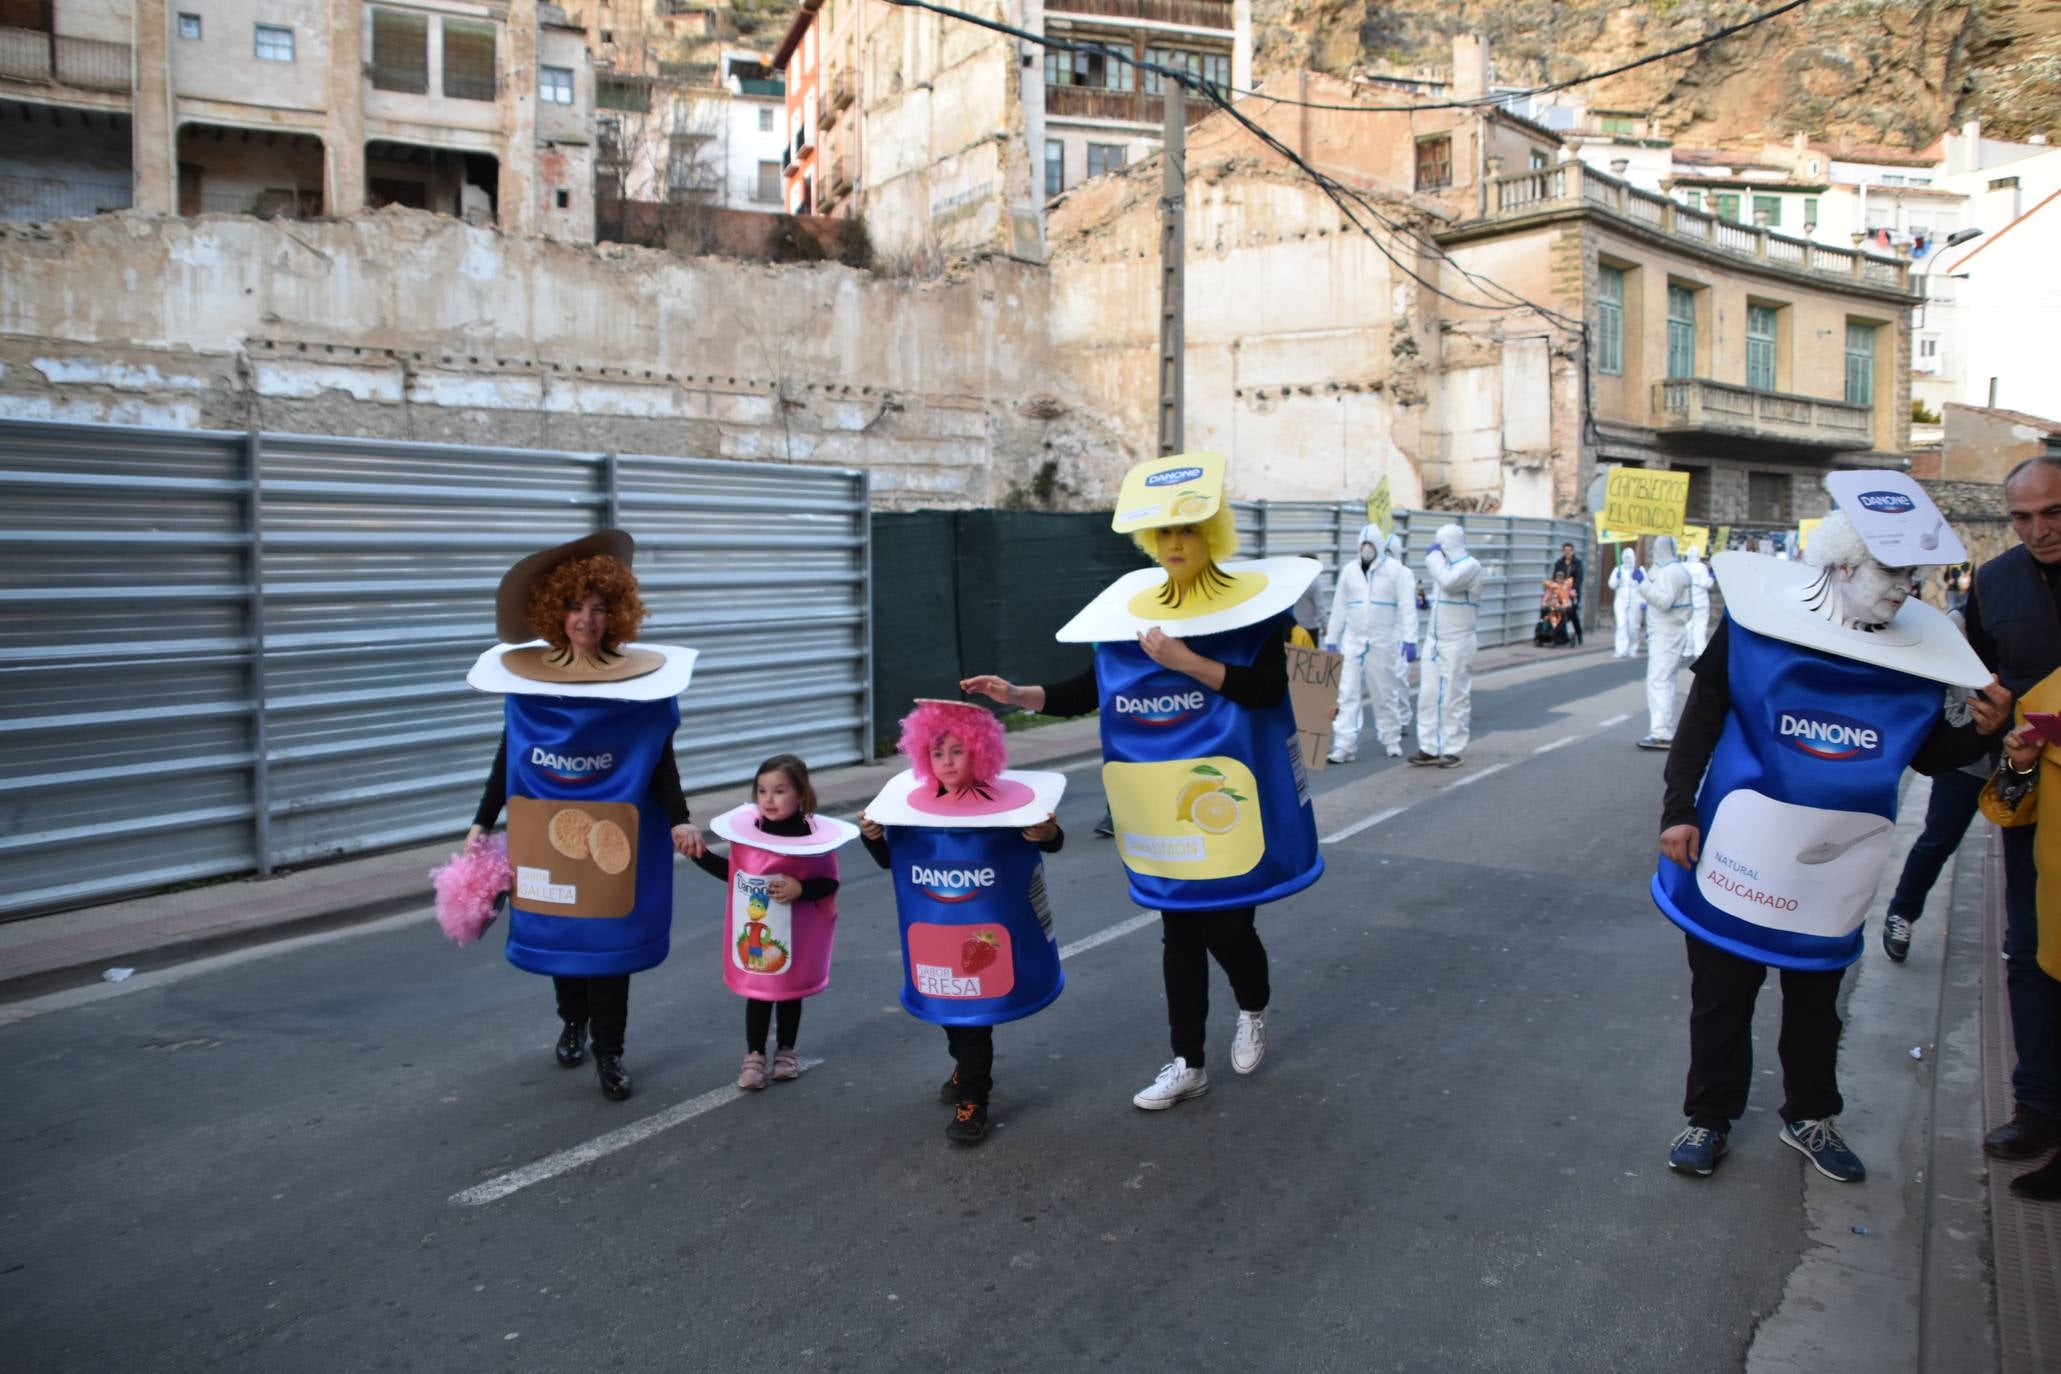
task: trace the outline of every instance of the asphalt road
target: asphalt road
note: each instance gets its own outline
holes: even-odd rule
[[[1276,986],[1269,1057],[1253,1077],[1230,1072],[1231,1003],[1220,973],[1213,988],[1211,1094],[1162,1114],[1128,1103],[1168,1055],[1152,925],[1070,955],[1066,994],[1043,1014],[998,1029],[994,1132],[977,1150],[948,1146],[935,1086],[950,1069],[942,1033],[899,1010],[897,938],[886,876],[848,850],[833,988],[808,1003],[799,1050],[823,1061],[796,1082],[732,1097],[743,1014],[716,976],[718,883],[683,865],[673,958],[632,986],[632,1101],[604,1102],[589,1071],[557,1068],[550,989],[485,946],[451,947],[427,918],[334,937],[0,1026],[0,1366],[57,1370],[1078,1369],[1418,1370],[1735,1369],[1806,1245],[1802,1160],[1776,1142],[1772,1091],[1742,1123],[1718,1178],[1689,1181],[1665,1169],[1686,1059],[1683,941],[1647,900],[1661,759],[1631,748],[1644,726],[1639,666],[1586,658],[1480,679],[1468,766],[1440,772],[1377,759],[1316,774],[1322,834],[1385,817],[1325,846],[1329,872],[1311,891],[1261,912]],[[1063,944],[1133,919],[1109,844],[1090,835],[1101,797],[1085,769],[1060,813],[1069,841],[1048,869]],[[475,1206],[453,1196],[654,1117],[649,1137]]]

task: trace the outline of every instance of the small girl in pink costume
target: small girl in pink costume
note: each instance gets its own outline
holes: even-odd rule
[[[804,999],[827,988],[835,926],[838,867],[833,851],[859,833],[849,823],[814,815],[817,803],[804,761],[784,753],[766,760],[756,773],[753,800],[716,818],[710,828],[731,844],[727,860],[708,853],[694,859],[697,865],[729,886],[724,933],[723,975],[728,988],[746,998],[746,1052],[737,1082],[740,1088],[759,1091],[767,1082],[766,1042],[777,1012],[777,1036],[770,1074],[774,1081],[793,1080],[800,1072],[795,1047]]]

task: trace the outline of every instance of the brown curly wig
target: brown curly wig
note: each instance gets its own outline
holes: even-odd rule
[[[617,653],[623,644],[635,640],[647,612],[639,594],[637,581],[630,569],[606,554],[560,563],[533,584],[525,610],[532,632],[562,653],[570,647],[564,626],[566,612],[590,595],[600,595],[607,607],[607,625],[601,644],[602,652]]]

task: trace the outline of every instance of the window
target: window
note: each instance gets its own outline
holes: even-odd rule
[[[1819,200],[1815,196],[1804,199],[1804,225],[1807,230],[1815,227],[1819,222]]]
[[[1600,267],[1596,366],[1599,373],[1620,377],[1623,373],[1623,312],[1625,272],[1621,269],[1605,265]]]
[[[805,33],[804,52],[804,68],[812,71],[816,65],[816,54],[815,29],[813,23]]]
[[[1049,199],[1058,195],[1064,190],[1064,143],[1055,139],[1046,139],[1044,147],[1044,175],[1045,197]]]
[[[425,15],[375,8],[372,14],[371,80],[376,89],[424,95],[428,88],[428,19]]]
[[[1747,308],[1747,385],[1756,390],[1773,392],[1776,388],[1776,335],[1777,311],[1773,307],[1749,304]]]
[[[774,111],[767,107],[761,107],[758,112],[758,127],[760,132],[773,132],[775,128],[774,117]]]
[[[1739,223],[1741,215],[1741,195],[1735,192],[1714,192],[1712,198],[1714,211],[1720,219]]]
[[[1090,178],[1123,169],[1125,163],[1124,147],[1120,145],[1089,143],[1087,147],[1087,174]]]
[[[1987,190],[1994,191],[2018,188],[2021,182],[2018,176],[2014,175],[1990,180],[1987,185]]]
[[[289,63],[294,62],[294,34],[291,28],[259,24],[255,26],[255,55],[258,60]]]
[[[1069,85],[1124,92],[1135,90],[1135,69],[1130,62],[1115,60],[1101,52],[1047,52],[1045,66],[1045,76],[1047,85]]]
[[[1687,287],[1669,284],[1667,295],[1667,377],[1672,378],[1689,378],[1695,376],[1695,292]]]
[[[1682,204],[1692,210],[1701,211],[1703,207],[1703,195],[1701,191],[1692,189],[1682,193]]]
[[[181,12],[178,16],[178,36],[183,40],[199,40],[202,36],[202,20],[198,14]]]
[[[444,19],[443,24],[443,93],[447,98],[486,101],[495,100],[495,26],[489,23]]]
[[[1416,144],[1415,188],[1419,190],[1448,188],[1452,183],[1452,141],[1450,136],[1441,136],[1419,139]]]
[[[1535,173],[1544,171],[1549,160],[1545,154],[1534,148],[1531,152],[1531,168]]]
[[[1601,132],[1607,135],[1618,135],[1631,136],[1637,134],[1636,119],[1628,116],[1603,116],[1601,120]]]
[[[574,78],[572,69],[552,66],[539,66],[539,98],[542,102],[569,106],[574,103]]]
[[[570,205],[570,194],[568,190],[561,188],[554,192],[554,206],[559,209],[567,209]]]
[[[613,78],[604,74],[598,78],[595,98],[597,108],[641,113],[650,111],[650,86],[633,78]]]
[[[1756,524],[1785,525],[1789,524],[1789,510],[1790,480],[1784,473],[1748,472],[1748,519]]]
[[[1848,404],[1872,407],[1874,400],[1875,343],[1876,330],[1874,326],[1849,322],[1846,327],[1845,358],[1845,399]]]
[[[757,178],[753,196],[754,201],[766,203],[776,203],[780,200],[781,170],[779,161],[760,161],[757,165]]]
[[[1938,357],[1938,338],[1929,336],[1919,339],[1919,356],[1923,359],[1932,359]]]
[[[1755,195],[1751,201],[1756,224],[1762,214],[1766,214],[1766,224],[1770,227],[1779,227],[1781,223],[1781,198],[1776,196]]]
[[[1901,174],[1884,174],[1881,178],[1881,185],[1900,186],[1906,184],[1906,177]]]
[[[1203,83],[1227,90],[1230,85],[1230,53],[1209,53],[1155,47],[1146,49],[1147,63],[1187,70]],[[1159,72],[1148,70],[1144,74],[1144,89],[1147,94],[1161,94],[1165,79]]]

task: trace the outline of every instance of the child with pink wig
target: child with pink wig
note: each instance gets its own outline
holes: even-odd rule
[[[899,752],[907,758],[916,783],[909,803],[917,809],[944,816],[961,807],[968,817],[1007,809],[1011,797],[1002,776],[1008,760],[1003,725],[986,709],[967,703],[923,701],[900,722]],[[913,1014],[942,1023],[956,1068],[940,1090],[940,1099],[956,1109],[945,1135],[955,1144],[977,1144],[986,1133],[992,1079],[994,1023],[1033,1013],[1058,994],[1055,986],[1049,993],[1023,997],[1009,1005],[975,1011],[967,1003],[968,1016],[988,1017],[988,1024],[964,1024],[965,1018],[939,1019],[958,1010],[905,991],[904,1004]],[[865,849],[883,869],[892,867],[891,847],[905,845],[921,856],[919,845],[926,837],[944,837],[944,843],[1013,844],[1006,829],[952,829],[948,825],[887,827],[863,812],[858,819]],[[1019,830],[1021,840],[1045,855],[1061,850],[1065,836],[1050,813]],[[911,918],[903,872],[895,872],[897,900],[907,942]],[[1056,945],[1051,957],[1056,974]],[[1028,981],[1017,990],[1029,993]]]

